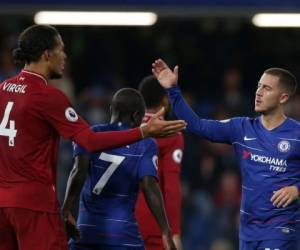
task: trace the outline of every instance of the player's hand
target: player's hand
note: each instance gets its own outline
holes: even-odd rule
[[[164,247],[165,250],[177,250],[177,249],[173,240],[172,235],[169,231],[168,233],[163,233],[162,235],[162,239]]]
[[[299,197],[299,191],[297,187],[298,186],[286,186],[288,187],[284,187],[274,192],[272,198],[271,196],[271,201],[275,207],[281,208],[280,207],[284,208],[286,207]]]
[[[165,121],[159,118],[164,115],[165,109],[164,108],[160,109],[157,113],[153,115],[146,125],[142,126],[141,128],[144,138],[147,137],[161,137],[171,135],[180,131],[186,128],[186,122],[182,120]]]
[[[176,65],[173,71],[170,68],[162,59],[159,59],[152,63],[152,71],[155,76],[163,88],[169,88],[177,84],[178,80],[178,68],[180,68]]]
[[[66,230],[69,235],[75,240],[79,240],[80,238],[80,232],[76,224],[75,218],[73,216],[70,211],[63,211],[63,217],[65,225]]]

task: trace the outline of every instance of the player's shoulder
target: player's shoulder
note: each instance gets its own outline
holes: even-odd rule
[[[254,124],[259,122],[259,117],[248,117],[244,116],[246,117],[233,117],[228,119],[222,120],[219,121],[222,123],[229,123],[233,126],[239,128],[237,127],[243,126],[241,127],[254,126]]]
[[[133,144],[134,147],[132,149],[137,152],[139,152],[139,154],[143,155],[147,152],[149,152],[158,151],[158,147],[156,141],[152,138],[146,138],[146,139],[139,141]]]
[[[288,129],[288,131],[292,131],[291,132],[295,138],[300,139],[300,122],[296,120],[291,118],[287,118],[287,122],[285,126],[284,125],[284,129]]]
[[[171,136],[158,138],[157,137],[156,141],[161,151],[164,148],[170,148],[177,147],[184,144],[184,137],[182,132],[178,132]]]
[[[219,120],[219,122],[224,123],[229,123],[229,122],[233,123],[237,123],[250,122],[254,121],[255,118],[249,117],[242,117],[238,116],[236,117],[232,117],[225,119]]]
[[[63,93],[64,92],[56,87],[48,85],[43,85],[42,92],[43,90],[43,94],[48,95],[51,99],[54,96],[58,97],[62,97],[66,98],[66,95]]]
[[[157,147],[157,143],[155,139],[151,138],[148,138],[141,140],[140,143],[148,147]]]
[[[287,120],[291,127],[292,126],[296,128],[296,129],[300,129],[300,122],[292,118],[287,118]]]
[[[35,100],[43,106],[59,108],[60,107],[68,107],[72,108],[72,111],[75,112],[73,109],[68,97],[61,90],[57,88],[52,86],[44,85],[44,86],[39,89],[39,90],[34,92],[34,99],[32,100]]]

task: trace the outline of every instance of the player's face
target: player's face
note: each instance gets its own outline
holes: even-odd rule
[[[60,35],[59,35],[55,38],[56,40],[56,46],[51,50],[49,50],[49,62],[50,68],[50,79],[57,79],[62,77],[65,63],[66,55],[64,51],[64,44]]]
[[[257,88],[256,92],[255,105],[255,112],[261,113],[264,114],[269,113],[279,108],[281,99],[282,91],[279,86],[279,77],[264,73],[260,79]]]

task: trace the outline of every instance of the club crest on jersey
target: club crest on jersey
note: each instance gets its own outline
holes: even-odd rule
[[[284,153],[289,151],[291,146],[289,142],[290,141],[284,140],[283,140],[279,142],[277,147],[280,152]]]
[[[68,107],[65,111],[65,117],[66,117],[68,121],[72,122],[76,122],[78,120],[78,116],[76,112],[72,107]]]

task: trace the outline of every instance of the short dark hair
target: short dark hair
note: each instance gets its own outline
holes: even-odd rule
[[[145,112],[145,103],[143,98],[139,91],[135,89],[131,88],[122,88],[115,93],[112,99],[111,105],[112,111],[112,112],[116,112],[120,114],[121,116],[125,116],[132,113],[136,111],[140,112],[143,116]]]
[[[144,98],[146,105],[147,108],[155,108],[160,106],[163,99],[166,94],[163,87],[159,84],[158,80],[152,75],[150,75],[144,78],[141,81],[138,88]]]
[[[263,73],[271,75],[276,76],[279,78],[279,82],[282,87],[287,91],[290,96],[292,96],[295,94],[297,87],[297,82],[296,78],[290,71],[280,68],[270,68],[266,70]]]
[[[13,55],[15,62],[21,64],[35,62],[39,60],[44,51],[48,49],[52,49],[56,46],[57,42],[55,38],[59,36],[59,32],[53,27],[48,25],[32,25],[24,30],[20,35],[18,39],[18,47],[13,51]]]

